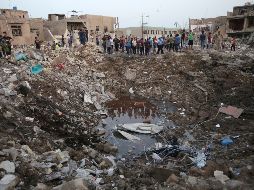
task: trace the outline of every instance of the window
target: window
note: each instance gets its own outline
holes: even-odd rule
[[[154,34],[154,30],[151,30],[151,34]]]
[[[149,30],[147,30],[147,34],[149,34]]]
[[[164,35],[167,35],[167,31],[163,32],[166,34]]]
[[[145,31],[142,33],[147,34],[147,30],[143,30]]]
[[[99,26],[96,26],[96,31],[99,31]]]
[[[156,33],[157,35],[157,31],[156,29]]]
[[[22,36],[22,32],[21,27],[20,25],[14,25],[12,26],[11,27],[12,31],[12,35],[15,36]]]
[[[162,30],[161,32],[162,36],[164,32]]]

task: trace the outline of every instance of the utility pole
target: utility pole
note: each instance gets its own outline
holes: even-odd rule
[[[141,28],[142,34],[142,38],[144,38],[144,25],[148,24],[146,23],[144,23],[144,16],[142,13],[142,24]],[[150,16],[145,16],[145,17],[149,17]]]

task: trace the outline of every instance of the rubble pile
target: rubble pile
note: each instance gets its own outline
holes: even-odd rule
[[[172,53],[156,56],[142,57],[117,54],[109,56],[104,56],[100,48],[91,43],[74,49],[49,50],[45,47],[42,52],[36,51],[29,47],[21,49],[15,49],[15,53],[10,60],[0,59],[0,189],[92,189],[246,189],[251,189],[253,172],[253,115],[254,105],[253,101],[254,87],[254,61],[253,50],[246,47],[239,49],[236,53],[224,51],[220,52],[213,50],[203,52],[196,50],[192,52]],[[153,148],[148,146],[137,156],[130,159],[117,153],[118,149],[117,144],[111,144],[105,140],[109,131],[97,130],[97,126],[102,120],[109,115],[107,111],[106,103],[125,96],[132,98],[138,97],[155,104],[157,113],[166,120],[172,120],[175,124],[174,128],[162,121],[160,128],[153,124],[123,125],[120,132],[123,136],[131,141],[141,141],[134,133],[130,133],[129,128],[136,126],[134,132],[149,133],[145,135],[154,135],[158,141]],[[143,129],[143,126],[156,129],[156,134]],[[144,102],[136,102],[133,106],[140,108],[144,106]],[[174,111],[169,111],[168,106],[169,102],[175,107]]]

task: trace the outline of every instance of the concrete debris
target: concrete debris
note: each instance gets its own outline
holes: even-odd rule
[[[125,76],[127,80],[135,80],[136,78],[136,71],[135,70],[127,69],[125,73]]]
[[[204,152],[203,151],[199,151],[198,150],[197,155],[195,158],[191,158],[190,156],[190,159],[198,166],[196,167],[201,168],[205,166],[206,164],[206,156]]]
[[[159,162],[163,160],[158,154],[154,153],[153,152],[152,157],[155,161]]]
[[[15,187],[19,182],[19,178],[16,176],[12,174],[8,174],[4,176],[0,181],[0,189],[3,190],[8,190],[15,189]]]
[[[63,184],[53,188],[53,190],[88,190],[88,188],[85,183],[85,182],[82,178],[78,178],[80,179],[76,179],[68,182],[63,183]]]
[[[244,110],[240,108],[237,108],[232,106],[228,106],[226,107],[221,107],[219,110],[219,112],[224,113],[228,115],[233,116],[235,118],[239,118],[241,114],[242,114]]]
[[[124,131],[119,130],[117,131],[127,139],[133,141],[137,140],[140,141],[141,139],[140,138],[130,134]]]
[[[4,169],[7,173],[15,173],[15,164],[13,162],[7,161],[2,161],[0,164],[0,168]]]
[[[161,132],[164,128],[165,127],[153,124],[139,123],[134,123],[132,124],[126,124],[118,125],[117,128],[121,130],[125,130],[139,133],[148,134],[156,134]]]
[[[214,177],[222,183],[225,184],[227,180],[228,181],[230,178],[229,177],[223,174],[223,171],[219,171],[218,170],[214,171]]]

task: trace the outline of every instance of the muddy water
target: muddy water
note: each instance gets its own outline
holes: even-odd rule
[[[123,98],[109,102],[106,104],[108,112],[108,117],[102,121],[99,127],[104,129],[108,132],[105,137],[107,141],[117,146],[118,148],[118,156],[128,157],[133,156],[137,156],[142,153],[144,149],[148,150],[147,149],[155,147],[155,143],[159,141],[158,135],[147,135],[136,133],[127,132],[138,137],[142,140],[139,141],[131,141],[124,138],[121,134],[116,131],[116,125],[120,124],[135,123],[148,123],[161,125],[169,127],[173,127],[173,122],[167,120],[162,117],[161,112],[163,110],[168,112],[170,111],[174,111],[174,109],[171,105],[164,109],[162,105],[166,105],[165,102],[154,101],[156,105],[145,100],[136,98],[123,97]]]

